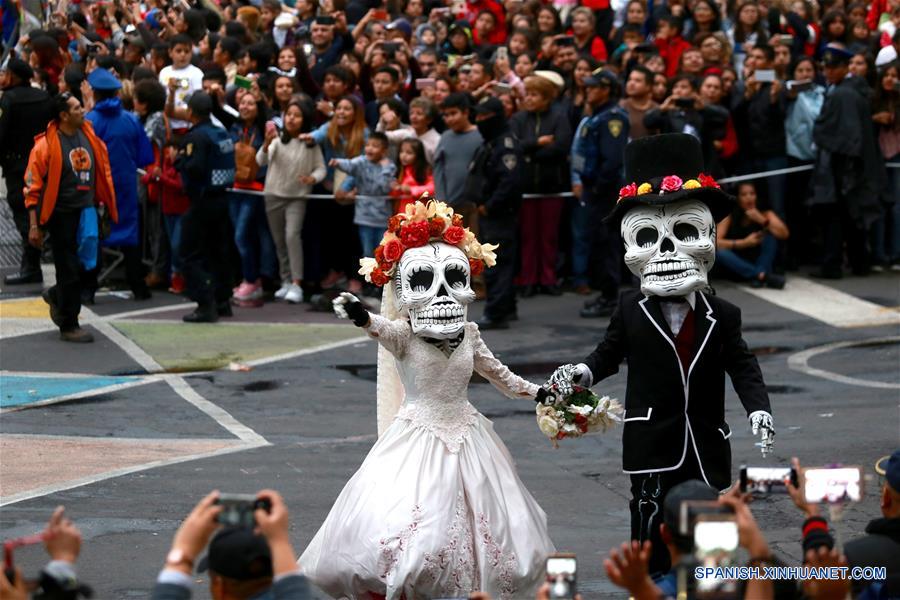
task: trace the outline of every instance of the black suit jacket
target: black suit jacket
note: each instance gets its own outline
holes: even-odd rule
[[[733,386],[748,414],[757,410],[771,411],[767,392],[758,363],[742,338],[740,309],[717,297],[696,293],[694,320],[695,325],[694,358],[686,374],[677,355],[672,334],[655,297],[645,297],[638,289],[623,292],[604,339],[584,362],[590,368],[595,383],[617,372],[624,358],[628,363],[623,440],[623,467],[625,472],[635,474],[674,470],[681,466],[690,451],[695,453],[707,482],[719,490],[731,484],[730,429],[724,418],[724,389],[726,372],[731,376]]]

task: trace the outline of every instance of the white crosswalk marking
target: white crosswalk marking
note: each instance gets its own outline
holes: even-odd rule
[[[805,315],[833,326],[842,328],[880,326],[896,324],[900,326],[900,307],[885,307],[862,299],[834,288],[800,277],[790,277],[783,291],[764,288],[741,288],[746,292],[776,305]],[[894,289],[895,296],[898,291],[895,284]]]

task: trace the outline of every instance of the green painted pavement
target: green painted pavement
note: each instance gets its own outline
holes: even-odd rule
[[[357,327],[335,324],[215,324],[157,323],[119,321],[111,324],[117,329],[132,340],[159,363],[166,371],[177,372],[210,370],[221,368],[232,362],[244,362],[317,347],[361,336]]]

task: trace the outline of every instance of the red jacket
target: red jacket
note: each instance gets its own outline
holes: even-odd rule
[[[409,186],[410,190],[409,194],[402,193],[398,190],[391,190],[390,195],[396,199],[394,211],[394,214],[404,212],[407,204],[411,204],[417,200],[426,192],[433,195],[435,190],[435,186],[433,176],[431,170],[429,169],[424,183],[417,182],[415,175],[415,168],[411,165],[406,165],[398,178],[398,184]]]
[[[667,78],[674,77],[678,72],[680,59],[685,50],[692,46],[679,35],[665,39],[656,38],[654,42],[658,49],[660,55],[664,60],[666,64],[666,74]]]
[[[39,225],[45,225],[53,214],[58,194],[63,165],[62,150],[58,135],[58,123],[51,120],[46,132],[35,137],[35,144],[30,153],[24,183],[25,208],[37,210]],[[95,203],[105,205],[112,222],[118,222],[115,193],[107,148],[104,142],[96,135],[90,122],[86,120],[80,130],[86,136],[91,146],[94,161]]]
[[[158,177],[154,176],[155,167],[151,167],[146,174],[142,176],[141,180],[147,187],[149,200],[153,202],[161,201],[163,214],[170,215],[180,215],[186,212],[190,204],[190,198],[184,193],[181,177],[173,162],[167,159],[163,159],[163,163]]]
[[[475,21],[479,12],[483,10],[487,10],[493,14],[495,18],[496,24],[488,38],[487,42],[494,45],[503,45],[506,41],[507,36],[506,31],[506,18],[505,11],[502,5],[494,0],[469,0],[466,4],[466,8],[464,17],[474,26]]]

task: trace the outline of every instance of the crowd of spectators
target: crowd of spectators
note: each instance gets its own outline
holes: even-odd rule
[[[602,289],[612,260],[619,284],[630,277],[604,239],[601,215],[585,211],[585,203],[600,205],[602,214],[615,201],[618,184],[590,194],[571,165],[582,120],[613,105],[627,115],[627,124],[609,121],[609,135],[632,139],[656,133],[685,132],[700,138],[709,175],[719,179],[762,172],[731,189],[741,200],[718,236],[721,272],[754,285],[784,286],[783,272],[808,264],[821,264],[820,276],[842,277],[845,245],[853,274],[900,268],[900,170],[889,166],[900,162],[900,6],[893,0],[874,0],[869,4],[839,0],[627,0],[443,0],[239,0],[55,1],[46,13],[16,20],[12,4],[4,11],[4,42],[14,57],[5,64],[4,108],[0,115],[0,157],[9,189],[23,188],[21,166],[31,149],[11,93],[17,87],[69,94],[97,119],[118,119],[121,110],[139,121],[154,152],[110,150],[120,219],[103,245],[119,247],[126,259],[128,283],[138,300],[150,296],[146,287],[184,291],[181,218],[190,204],[175,164],[190,125],[188,99],[201,90],[213,97],[212,123],[227,130],[235,146],[234,188],[227,197],[233,243],[222,249],[235,269],[233,301],[249,307],[274,297],[296,303],[337,284],[356,293],[370,293],[358,272],[358,259],[374,250],[390,214],[427,192],[449,203],[475,231],[486,207],[465,190],[471,161],[484,140],[471,108],[497,97],[523,163],[516,215],[515,285],[522,296]],[[20,272],[7,278],[7,284],[41,280],[33,250],[25,250]],[[16,192],[9,195],[24,241],[30,224]],[[853,92],[828,110],[828,101],[846,73]],[[105,71],[118,83],[91,85],[92,72]],[[609,105],[590,100],[597,85],[608,89]],[[142,172],[137,199],[132,198],[130,168]],[[89,278],[80,292],[91,303],[96,285]],[[107,145],[123,143],[107,126]],[[136,245],[143,250],[144,265],[134,262]],[[612,169],[623,183],[619,160]]]
[[[610,550],[602,565],[609,580],[636,600],[709,598],[759,600],[785,599],[840,600],[850,597],[868,600],[900,598],[900,449],[876,463],[876,472],[884,480],[878,491],[882,516],[869,522],[863,535],[855,536],[839,550],[818,504],[807,503],[803,489],[785,481],[790,497],[805,519],[797,542],[802,546],[803,566],[821,570],[820,575],[800,578],[764,576],[765,569],[791,564],[774,554],[751,509],[753,494],[741,494],[738,484],[721,494],[701,480],[690,480],[673,487],[664,499],[661,535],[671,558],[671,572],[653,574],[649,572],[651,542],[630,541]],[[178,528],[152,593],[153,600],[185,600],[191,597],[195,573],[208,573],[209,594],[216,600],[305,600],[322,596],[300,570],[290,538],[289,511],[279,492],[262,489],[248,506],[251,523],[223,525],[224,497],[215,490],[197,504]],[[25,578],[19,569],[8,567],[0,577],[0,600],[26,600],[31,597],[47,600],[73,600],[91,595],[90,587],[79,581],[74,567],[82,545],[80,532],[59,506],[51,517],[46,530],[29,542],[43,541],[51,560],[36,579]],[[733,524],[737,533],[736,548],[720,554],[700,552],[686,522],[686,503],[706,503],[705,514]],[[721,587],[703,590],[696,567],[748,567],[749,576],[742,580],[710,575]],[[571,590],[578,580],[563,573],[549,579],[538,591],[535,599],[572,598]],[[599,566],[583,560],[577,571],[585,578]],[[469,600],[490,600],[490,595],[473,591]],[[713,541],[723,549],[730,547],[726,534]],[[846,570],[833,577],[820,576],[835,567]],[[851,578],[854,566],[874,568]],[[801,465],[795,457],[791,465],[799,472]],[[875,572],[883,567],[883,578]]]

